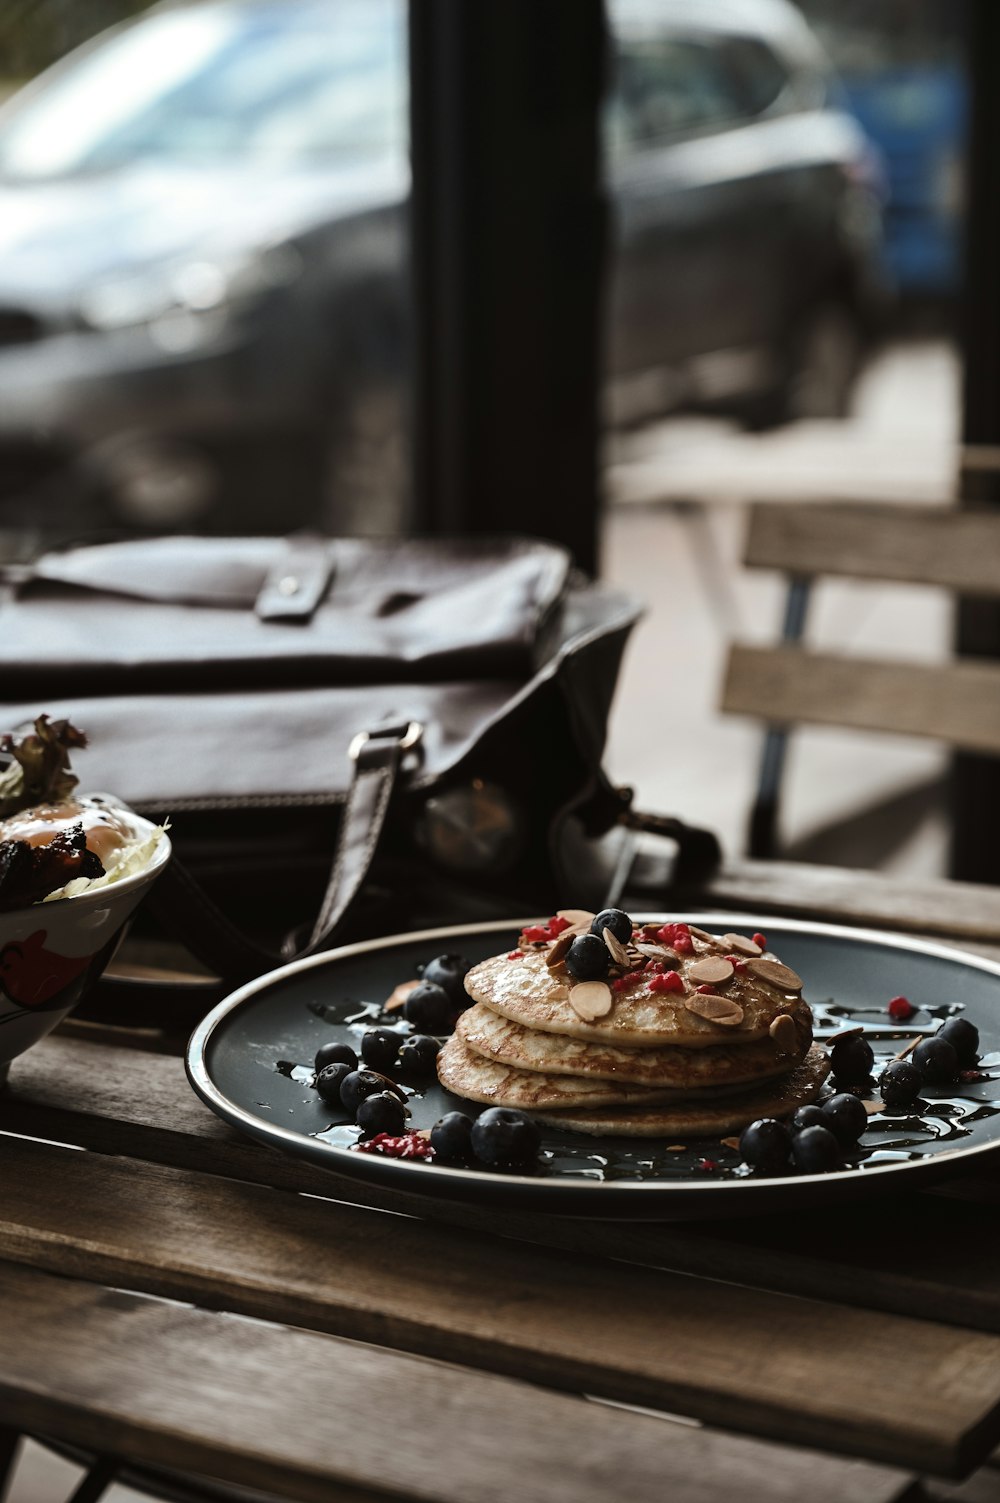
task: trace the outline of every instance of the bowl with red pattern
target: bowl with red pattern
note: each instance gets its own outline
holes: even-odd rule
[[[11,754],[11,764],[0,772],[0,1084],[5,1080],[11,1061],[51,1031],[73,1009],[110,961],[136,908],[170,860],[171,847],[167,832],[105,794],[79,795],[68,769],[67,745],[86,744],[66,722],[49,723],[44,715],[35,724],[35,733],[18,743],[4,737],[0,750]]]

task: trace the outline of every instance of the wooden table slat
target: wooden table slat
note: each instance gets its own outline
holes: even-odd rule
[[[919,1493],[910,1475],[867,1463],[850,1462],[609,1409],[514,1382],[305,1332],[175,1306],[0,1263],[0,1300],[6,1340],[0,1382],[4,1413],[15,1423],[68,1441],[121,1453],[131,1461],[173,1468],[180,1457],[202,1475],[313,1503],[370,1503],[393,1496],[446,1503],[604,1503],[623,1496],[635,1503],[701,1503],[730,1496],[757,1503],[914,1503]]]
[[[1000,888],[980,884],[931,880],[903,880],[881,873],[793,862],[740,860],[728,858],[714,877],[696,887],[676,887],[673,893],[675,909],[708,912],[717,907],[754,915],[773,914],[873,929],[883,928],[926,937],[937,936],[939,941],[960,948],[970,939],[1000,945]]]
[[[587,1244],[596,1254],[798,1294],[1000,1332],[1000,1277],[993,1250],[1000,1235],[1000,1173],[996,1181],[979,1181],[969,1199],[960,1199],[961,1181],[950,1195],[897,1196],[830,1217],[820,1209],[727,1222],[672,1225],[587,1224]],[[247,1140],[220,1121],[191,1093],[179,1060],[55,1036],[16,1063],[6,1095],[0,1094],[0,1128],[168,1164],[419,1216],[473,1231],[496,1231],[495,1211],[395,1191],[337,1175]],[[503,1235],[555,1248],[576,1250],[581,1234],[577,1222],[504,1210]]]
[[[591,1252],[584,1226],[576,1255],[438,1225],[180,1170],[8,1139],[0,1163],[0,1256],[74,1276],[398,1348],[568,1390],[684,1413],[720,1427],[949,1475],[963,1474],[1000,1440],[1000,1337],[637,1267],[628,1270]],[[934,1375],[934,1381],[908,1386],[905,1397],[883,1375],[897,1356],[911,1372]]]

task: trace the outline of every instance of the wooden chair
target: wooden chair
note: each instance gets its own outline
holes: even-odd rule
[[[938,740],[957,750],[1000,755],[1000,662],[968,658],[941,665],[853,657],[812,651],[802,644],[814,580],[823,575],[937,586],[966,597],[1000,600],[1000,509],[960,509],[873,503],[761,503],[753,507],[745,560],[748,566],[783,571],[789,580],[781,644],[767,647],[735,644],[730,653],[721,704],[723,711],[762,718],[767,726],[748,840],[749,855],[772,858],[788,733],[794,725],[805,724],[919,736]]]

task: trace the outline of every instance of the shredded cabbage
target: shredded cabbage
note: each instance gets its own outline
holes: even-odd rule
[[[157,826],[148,825],[144,820],[145,831],[137,831],[136,837],[109,854],[103,876],[96,878],[78,877],[46,895],[41,901],[46,902],[65,897],[72,897],[107,886],[142,871],[151,861],[167,829],[167,825]]]

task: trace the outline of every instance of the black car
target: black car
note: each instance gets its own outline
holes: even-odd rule
[[[610,0],[615,73],[607,120],[608,173],[615,213],[616,249],[610,330],[611,418],[621,422],[679,407],[725,413],[755,427],[772,426],[799,416],[844,417],[869,342],[882,324],[888,298],[882,238],[882,176],[878,160],[857,123],[838,104],[838,85],[802,14],[787,0]]]
[[[316,519],[335,528],[380,524],[375,502],[405,487],[407,110],[406,5],[400,0],[191,0],[159,6],[74,53],[15,96],[0,113],[0,519],[67,510],[88,526],[95,518],[153,527],[286,528]],[[786,0],[614,0],[610,15],[617,59],[607,113],[607,160],[618,225],[610,340],[611,411],[620,421],[691,405],[737,415],[751,423],[777,422],[818,401],[821,410],[843,411],[879,291],[879,198],[869,150],[857,126],[833,104],[829,73],[803,20]]]

